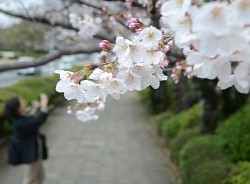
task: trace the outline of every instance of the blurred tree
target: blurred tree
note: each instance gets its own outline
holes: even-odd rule
[[[44,42],[44,35],[46,31],[49,31],[49,26],[38,23],[30,25],[30,22],[24,21],[23,22],[10,28],[6,29],[0,30],[0,49],[2,50],[23,51],[28,52],[32,52],[43,51],[43,52],[47,51],[46,45]]]

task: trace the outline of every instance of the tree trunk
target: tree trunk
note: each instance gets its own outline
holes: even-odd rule
[[[237,91],[236,90],[234,87],[232,87],[222,91],[222,107],[221,120],[223,120],[227,118],[233,113],[242,107],[246,102],[249,96],[248,94],[242,94]]]
[[[157,113],[155,114],[165,111],[167,108],[168,103],[167,100],[167,90],[166,81],[162,81],[161,83],[160,81],[160,87],[157,89],[155,89],[151,88],[150,95],[150,101],[153,112],[153,113]]]
[[[219,108],[220,96],[218,92],[216,91],[215,82],[216,81],[210,81],[205,79],[203,80],[196,79],[197,86],[199,90],[200,94],[199,94],[201,99],[202,105],[202,113],[201,124],[202,126],[200,134],[201,133],[202,134],[213,133],[215,130],[216,129],[219,118]]]

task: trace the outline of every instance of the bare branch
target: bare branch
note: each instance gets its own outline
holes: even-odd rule
[[[35,59],[31,61],[23,62],[13,62],[4,64],[0,64],[0,72],[11,70],[21,69],[30,67],[34,67],[44,65],[57,59],[65,55],[69,55],[80,54],[84,53],[88,54],[96,52],[100,52],[102,50],[99,48],[90,48],[86,49],[81,49],[67,50],[63,50],[57,51],[53,53],[45,55],[40,58]]]

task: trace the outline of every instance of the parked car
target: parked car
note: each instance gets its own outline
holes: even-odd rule
[[[28,67],[30,68],[20,69],[18,70],[18,74],[21,75],[35,75],[40,74],[40,68],[38,67]],[[18,58],[18,62],[28,62],[33,60],[34,59],[33,57],[23,56]]]

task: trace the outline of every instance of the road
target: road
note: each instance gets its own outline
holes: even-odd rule
[[[13,71],[0,72],[0,87],[7,87],[12,85],[23,79],[28,78],[32,78],[33,76],[24,75],[20,75],[18,74],[18,70],[11,70]],[[58,61],[56,61],[51,63],[50,63],[46,65],[40,67],[41,71],[41,75],[40,73],[39,76],[45,76],[52,75],[54,72],[58,67]]]
[[[20,75],[18,74],[18,70],[11,70],[13,71],[0,72],[0,87],[7,87],[12,85],[23,79],[27,78],[31,78],[35,76],[29,75]],[[43,66],[40,66],[41,72],[42,73],[36,76],[45,76],[52,75],[57,68],[58,70],[58,61],[54,61],[54,62],[49,63]]]
[[[46,180],[45,184],[176,184],[174,173],[168,165],[168,160],[152,135],[150,118],[140,102],[136,93],[131,93],[123,95],[119,101],[109,98],[105,110],[100,112],[100,117],[98,121],[83,124],[77,121],[73,115],[67,115],[66,111],[68,103],[61,104],[50,116],[46,124],[42,127],[42,131],[47,135],[49,148],[49,160],[45,161]],[[13,167],[6,164],[0,164],[0,184],[21,184],[24,166]]]

